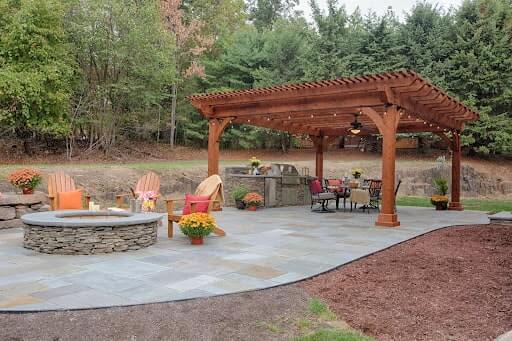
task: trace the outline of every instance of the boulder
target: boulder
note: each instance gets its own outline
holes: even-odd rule
[[[15,228],[21,228],[25,226],[21,219],[10,219],[12,220],[0,221],[0,230],[4,229]]]
[[[34,211],[34,210],[28,207],[16,207],[16,218],[21,218],[22,216],[26,214],[33,213]]]
[[[47,196],[42,192],[35,192],[34,194],[26,195],[19,194],[13,193],[3,193],[0,196],[0,206],[17,205],[29,205],[41,203],[47,203]]]
[[[16,216],[16,210],[14,207],[6,206],[0,206],[0,220],[10,220],[15,218]]]

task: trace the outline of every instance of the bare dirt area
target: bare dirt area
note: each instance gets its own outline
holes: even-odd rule
[[[5,341],[24,340],[61,340],[194,340],[285,340],[293,336],[293,330],[276,332],[267,327],[264,321],[301,318],[307,310],[307,295],[302,289],[291,287],[227,296],[169,303],[145,305],[130,307],[64,312],[48,312],[21,314],[0,314],[0,339]]]
[[[207,175],[207,150],[182,147],[171,149],[165,142],[160,144],[131,141],[121,142],[108,156],[98,151],[87,152],[85,148],[75,150],[71,160],[67,160],[61,148],[53,150],[40,144],[35,145],[29,155],[22,152],[23,146],[15,141],[0,140],[0,184],[0,193],[15,190],[6,180],[7,173],[19,167],[28,166],[41,170],[45,179],[47,174],[60,170],[69,173],[81,187],[85,189],[94,201],[106,205],[113,205],[116,194],[129,193],[139,177],[150,170],[160,175],[163,195],[181,197],[185,192],[193,190]],[[462,165],[468,165],[479,173],[463,173],[463,197],[512,198],[512,160],[500,159],[482,159],[465,157]],[[429,196],[432,189],[432,179],[437,176],[436,167],[436,157],[443,155],[450,159],[447,151],[439,151],[428,154],[420,154],[414,151],[402,152],[397,157],[397,176],[403,180],[399,195]],[[315,166],[315,152],[311,149],[295,149],[285,153],[269,150],[221,150],[221,170],[229,166],[246,166],[250,157],[255,156],[265,164],[276,162],[292,163],[300,171],[313,175]],[[381,156],[377,153],[364,153],[354,149],[338,149],[334,147],[324,153],[324,177],[349,176],[354,167],[362,168],[366,178],[381,177]],[[450,179],[449,160],[443,172],[444,177]],[[43,192],[47,186],[44,182],[40,188]]]
[[[491,340],[512,328],[512,235],[510,227],[495,225],[453,227],[443,229],[391,248],[299,284],[312,295],[325,300],[332,310],[353,327],[380,340]]]

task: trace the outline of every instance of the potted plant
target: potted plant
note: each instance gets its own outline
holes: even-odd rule
[[[252,211],[256,211],[258,206],[262,205],[263,201],[263,197],[259,194],[255,192],[251,192],[247,194],[246,194],[243,200],[248,210]]]
[[[252,168],[252,174],[255,175],[259,175],[259,173],[258,168],[261,163],[261,161],[254,156],[250,159],[249,158],[249,163]]]
[[[352,174],[355,179],[359,179],[363,173],[363,170],[360,168],[356,168],[352,169]]]
[[[203,245],[203,238],[213,232],[216,227],[217,227],[215,219],[210,214],[206,213],[197,212],[182,216],[179,222],[180,228],[183,233],[188,236],[190,240],[192,245]]]
[[[448,187],[447,180],[446,180],[442,178],[437,178],[435,179],[434,180],[434,185],[436,194],[434,194],[431,198],[431,202],[436,208],[436,210],[445,210],[447,209],[449,200],[447,195],[446,195],[448,191]]]
[[[236,207],[239,209],[245,209],[245,205],[244,198],[249,192],[249,191],[244,185],[240,185],[236,187],[235,187],[232,192],[232,196],[235,202]]]
[[[22,190],[22,194],[33,194],[36,187],[41,183],[42,179],[41,174],[35,170],[30,168],[25,168],[16,171],[10,174],[8,178],[9,182],[14,186]]]

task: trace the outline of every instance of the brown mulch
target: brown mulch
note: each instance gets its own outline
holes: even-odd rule
[[[491,340],[512,328],[512,228],[496,225],[478,225],[447,228],[402,244],[299,284],[313,296],[321,297],[339,316],[353,327],[380,340]]]

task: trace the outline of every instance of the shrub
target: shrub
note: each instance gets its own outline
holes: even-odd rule
[[[233,199],[236,201],[242,201],[245,196],[249,193],[249,191],[244,185],[240,185],[236,187],[235,187],[232,192],[231,194]]]
[[[442,178],[438,178],[434,179],[434,186],[436,190],[436,194],[442,195],[443,196],[447,194],[448,192],[448,187],[447,180]]]

